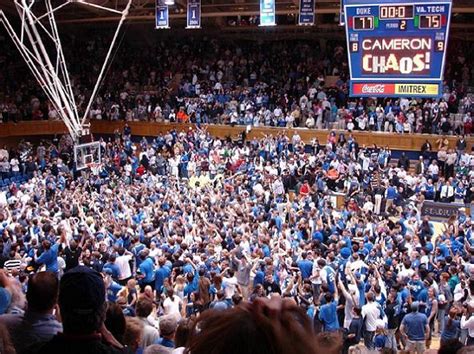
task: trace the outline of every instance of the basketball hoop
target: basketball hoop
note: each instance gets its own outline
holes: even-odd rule
[[[74,145],[74,159],[76,166],[76,170],[80,171],[81,170],[87,168],[92,164],[101,164],[102,161],[101,156],[101,144],[99,140],[94,142]]]
[[[128,15],[132,0],[128,0],[125,7],[122,11],[86,0],[64,0],[58,1],[44,0],[45,7],[36,5],[34,0],[12,0],[20,17],[21,28],[16,32],[4,13],[0,9],[0,23],[2,23],[33,75],[40,85],[48,99],[66,126],[72,138],[77,143],[82,136],[90,134],[90,125],[88,121],[89,112],[94,101],[111,57],[112,51],[123,23]],[[105,59],[86,108],[83,117],[79,116],[75,99],[74,92],[67,67],[57,26],[55,12],[68,5],[77,3],[83,6],[88,6],[121,16]]]
[[[100,163],[93,163],[95,162],[87,164],[87,167],[91,172],[94,176],[98,176],[100,173],[102,168],[102,164]]]

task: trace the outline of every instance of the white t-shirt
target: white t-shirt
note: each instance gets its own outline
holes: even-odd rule
[[[19,163],[18,159],[14,158],[12,158],[10,162],[10,165],[12,172],[19,172]]]
[[[173,300],[169,297],[167,297],[163,303],[164,313],[166,315],[175,315],[179,320],[181,317],[180,306],[182,303],[182,299],[181,301],[180,297],[175,295]]]
[[[128,278],[132,275],[129,262],[132,258],[132,256],[130,255],[123,255],[117,257],[115,262],[119,269],[119,280],[123,280]]]
[[[379,306],[377,302],[370,302],[368,303],[362,307],[362,317],[366,319],[365,320],[366,330],[371,332],[376,330],[377,324],[377,320],[381,319],[380,318],[380,314],[381,314]]]
[[[235,294],[237,283],[237,279],[235,276],[231,278],[227,278],[227,277],[223,279],[223,283],[225,296],[226,299],[231,299],[234,294]]]

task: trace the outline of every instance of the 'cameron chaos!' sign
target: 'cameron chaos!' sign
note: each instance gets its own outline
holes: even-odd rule
[[[360,97],[372,97],[385,96],[438,97],[442,95],[442,83],[451,9],[451,0],[445,0],[441,2],[435,2],[428,0],[413,0],[409,1],[391,0],[385,0],[379,3],[372,0],[345,0],[345,21],[350,70],[350,90],[351,96]]]
[[[428,37],[422,38],[394,38],[390,39],[380,38],[366,38],[361,42],[362,56],[362,70],[363,74],[388,74],[403,75],[414,74],[427,76],[430,74],[431,60],[431,52],[433,44],[432,39]]]

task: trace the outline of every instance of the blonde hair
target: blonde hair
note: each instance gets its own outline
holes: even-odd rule
[[[130,278],[127,282],[127,287],[133,288],[136,287],[136,280],[132,278],[131,280]]]

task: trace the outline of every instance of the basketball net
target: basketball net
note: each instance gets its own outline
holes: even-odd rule
[[[102,165],[101,163],[91,163],[87,164],[87,167],[91,172],[94,176],[98,176],[99,175],[101,171]]]
[[[80,137],[86,134],[89,126],[87,120],[89,112],[97,94],[121,27],[128,14],[132,0],[128,0],[126,7],[121,11],[89,2],[85,0],[64,0],[60,2],[54,1],[56,7],[52,7],[52,0],[44,0],[45,8],[36,4],[34,0],[13,0],[21,21],[21,27],[19,32],[14,30],[4,12],[0,9],[0,19],[21,55],[59,116],[64,122],[74,141],[78,141]],[[63,51],[55,17],[55,11],[73,3],[77,3],[120,15],[120,19],[111,43],[83,117],[79,116],[66,62]],[[45,45],[52,43],[52,49],[49,44],[47,51]]]

